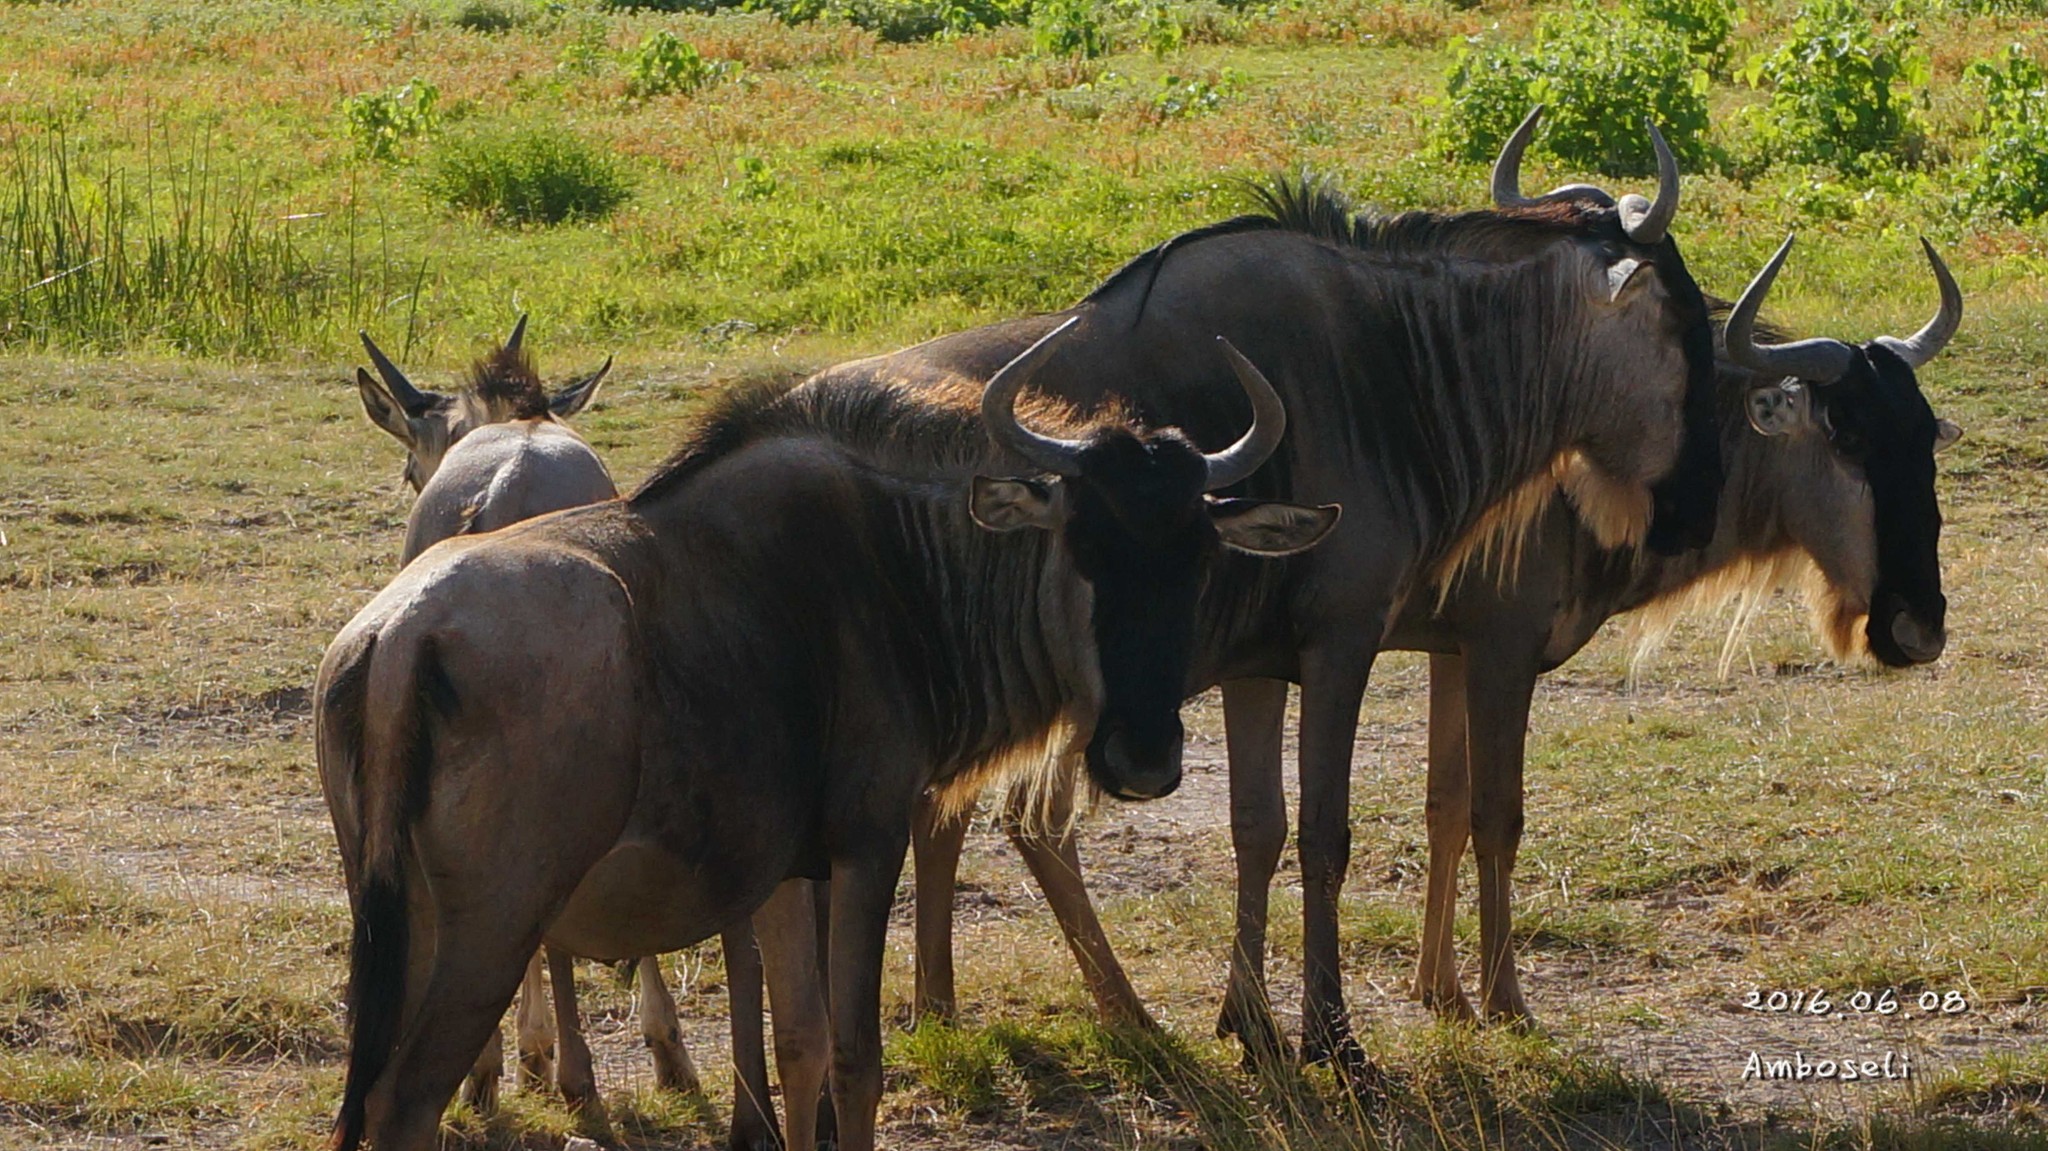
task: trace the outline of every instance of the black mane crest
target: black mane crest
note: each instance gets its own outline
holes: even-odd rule
[[[549,413],[549,400],[530,356],[523,350],[511,350],[502,347],[473,361],[468,373],[469,390],[494,412],[506,412],[514,419],[531,419],[543,417]]]

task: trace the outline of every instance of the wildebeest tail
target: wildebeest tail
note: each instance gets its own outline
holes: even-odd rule
[[[321,704],[324,715],[335,717],[334,740],[349,757],[357,819],[359,874],[352,900],[354,925],[346,1000],[351,1037],[343,1100],[330,1145],[337,1151],[355,1151],[364,1136],[367,1096],[389,1064],[400,1041],[410,951],[406,845],[410,826],[423,806],[432,749],[426,703],[434,703],[434,688],[446,685],[430,637],[422,640],[409,651],[386,649],[373,674],[374,636],[340,669]]]

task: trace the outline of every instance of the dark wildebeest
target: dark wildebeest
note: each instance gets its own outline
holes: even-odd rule
[[[1940,352],[1961,322],[1962,298],[1954,280],[1931,247],[1926,250],[1941,296],[1936,317],[1909,339],[1880,338],[1858,349],[1832,340],[1756,345],[1754,316],[1786,254],[1782,248],[1735,306],[1718,378],[1722,452],[1729,465],[1712,544],[1667,558],[1644,549],[1608,549],[1563,506],[1553,505],[1533,528],[1512,583],[1480,570],[1462,575],[1440,605],[1433,596],[1408,603],[1385,646],[1431,653],[1428,827],[1431,850],[1424,933],[1414,993],[1441,1013],[1465,1019],[1474,1015],[1459,982],[1452,932],[1457,869],[1472,829],[1499,825],[1508,849],[1481,868],[1482,1001],[1490,1018],[1528,1019],[1513,967],[1508,899],[1516,833],[1521,825],[1521,775],[1527,715],[1535,679],[1574,655],[1610,617],[1637,609],[1669,613],[1739,595],[1754,596],[1804,576],[1821,639],[1841,659],[1866,653],[1893,667],[1932,661],[1945,643],[1933,456],[1961,436],[1959,426],[1934,416],[1913,373]],[[1010,833],[1044,890],[1105,1016],[1142,1020],[1145,1012],[1110,948],[1081,884],[1073,838],[1056,817],[1049,836],[1010,816]],[[951,892],[960,825],[946,825],[937,850],[919,859],[918,924],[921,993],[943,1010],[951,1007]],[[1232,762],[1234,790],[1263,800],[1233,808],[1240,820],[1283,811],[1277,757],[1266,774],[1241,782],[1244,763]],[[1259,841],[1284,836],[1284,826],[1237,824],[1235,837]]]
[[[1796,576],[1807,582],[1816,630],[1839,659],[1867,655],[1892,668],[1932,662],[1946,646],[1934,454],[1961,437],[1959,426],[1934,416],[1914,373],[1940,353],[1960,323],[1963,298],[1932,246],[1923,244],[1940,292],[1937,315],[1911,338],[1882,337],[1859,347],[1824,337],[1776,345],[1755,343],[1755,314],[1792,245],[1789,238],[1744,293],[1727,320],[1720,386],[1724,457],[1730,460],[1720,522],[1711,546],[1674,557],[1604,550],[1559,511],[1540,527],[1513,589],[1503,592],[1484,579],[1465,580],[1438,613],[1410,613],[1396,630],[1398,647],[1432,652],[1427,819],[1431,860],[1415,995],[1447,1015],[1472,1017],[1457,974],[1453,933],[1457,871],[1468,836],[1479,843],[1484,828],[1506,848],[1478,861],[1482,1006],[1490,1018],[1529,1020],[1513,961],[1509,896],[1515,848],[1523,822],[1522,772],[1527,717],[1536,678],[1574,655],[1608,617],[1641,608],[1657,614],[1740,595],[1754,599]]]
[[[543,513],[616,497],[617,491],[597,455],[562,420],[583,410],[612,366],[610,357],[594,372],[548,395],[542,388],[522,345],[526,319],[522,314],[505,345],[473,366],[467,389],[452,395],[423,391],[414,386],[365,333],[358,333],[381,379],[358,367],[356,384],[369,419],[403,443],[409,454],[402,476],[418,495],[409,517],[402,561],[406,563],[433,543],[455,535],[492,530]]]
[[[515,992],[527,959],[544,938],[578,954],[626,958],[678,949],[741,921],[791,876],[829,877],[831,1084],[842,1148],[868,1151],[881,1087],[879,999],[883,939],[915,801],[926,786],[971,787],[1074,733],[1096,784],[1121,799],[1164,795],[1180,778],[1179,715],[1200,585],[1226,551],[1290,555],[1325,536],[1337,509],[1205,496],[1252,473],[1280,441],[1285,408],[1248,360],[1224,348],[1253,414],[1233,446],[1205,456],[1176,431],[1146,431],[1120,419],[1063,420],[1058,435],[1025,429],[1015,411],[1017,390],[1050,349],[1055,329],[977,386],[980,375],[858,382],[828,375],[788,392],[729,403],[630,499],[575,509],[429,549],[357,615],[330,646],[316,686],[316,738],[323,784],[343,855],[355,926],[349,984],[351,1051],[335,1146],[349,1151],[368,1133],[380,1151],[414,1151],[434,1145],[441,1112]],[[808,1146],[811,1092],[784,1079],[791,1147]],[[984,473],[1022,463],[1050,476],[991,480]],[[767,953],[770,977],[817,960]],[[1052,424],[1056,408],[1031,406],[1032,421]]]
[[[1658,138],[1662,182],[1656,202],[1574,188],[1496,212],[1353,217],[1338,200],[1302,189],[1277,198],[1272,210],[1184,234],[1139,257],[1067,313],[1079,326],[1036,378],[1040,390],[1085,406],[1101,399],[1108,380],[1144,418],[1183,426],[1202,443],[1218,443],[1243,410],[1220,375],[1185,350],[1193,332],[1219,330],[1261,364],[1287,401],[1296,431],[1245,490],[1342,502],[1346,520],[1324,545],[1302,558],[1260,569],[1228,563],[1210,581],[1188,692],[1223,681],[1234,770],[1233,825],[1266,838],[1238,838],[1238,935],[1221,1026],[1259,1050],[1278,1050],[1262,980],[1268,880],[1284,843],[1284,815],[1254,783],[1277,771],[1286,679],[1302,684],[1300,837],[1306,948],[1304,1047],[1311,1056],[1340,1055],[1348,1071],[1367,1071],[1342,1002],[1335,909],[1349,853],[1349,759],[1367,672],[1406,603],[1429,599],[1469,561],[1516,549],[1560,488],[1605,544],[1704,545],[1722,484],[1713,398],[1713,336],[1706,303],[1667,230],[1678,199],[1676,166]],[[993,325],[836,370],[837,378],[892,379],[920,373],[983,374],[1062,320],[1055,316]],[[1121,992],[1098,957],[1081,956],[1098,999]],[[1075,858],[1039,870],[1078,888]]]
[[[528,318],[522,314],[504,345],[472,364],[465,392],[451,397],[419,390],[365,333],[358,333],[382,380],[359,368],[356,383],[370,419],[408,445],[407,480],[418,492],[408,518],[401,564],[446,537],[493,530],[545,513],[617,497],[617,490],[596,452],[561,420],[588,405],[612,362],[549,396],[522,341]],[[548,966],[556,990],[554,1015],[547,1010],[540,956],[536,953],[522,986],[516,1019],[521,1081],[532,1087],[552,1080],[571,1105],[601,1113],[589,1051],[581,1035],[570,957],[551,952]],[[652,1054],[659,1087],[695,1092],[700,1081],[679,1030],[674,1004],[653,957],[637,963],[643,1037]],[[482,1113],[494,1111],[503,1061],[503,1036],[494,1036],[464,1085],[463,1096]],[[752,987],[761,982],[750,939],[738,939],[729,962]],[[748,1109],[762,1103],[743,1083],[736,1092],[736,1126],[748,1126]],[[550,1065],[559,1030],[561,1061]]]

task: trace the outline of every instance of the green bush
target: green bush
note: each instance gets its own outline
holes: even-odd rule
[[[1110,37],[1104,25],[1102,9],[1095,0],[1036,0],[1031,9],[1030,22],[1034,49],[1040,55],[1091,59],[1108,54],[1111,49]]]
[[[603,0],[609,7],[709,13],[731,9],[766,12],[791,25],[826,19],[840,19],[870,31],[886,42],[901,43],[927,40],[939,35],[960,33],[1024,22],[1032,10],[1031,0]]]
[[[1159,88],[1152,101],[1152,111],[1161,120],[1187,117],[1217,110],[1227,98],[1242,90],[1248,78],[1242,71],[1226,67],[1219,73],[1207,76],[1183,77],[1171,74],[1161,77]]]
[[[629,95],[641,99],[674,93],[689,94],[737,74],[739,66],[731,61],[705,59],[692,44],[665,30],[660,30],[648,37],[630,58],[627,90]]]
[[[1619,177],[1654,173],[1655,152],[1643,125],[1646,119],[1657,124],[1681,160],[1697,165],[1705,157],[1708,76],[1678,31],[1626,11],[1612,12],[1581,6],[1544,17],[1526,54],[1500,45],[1467,48],[1456,57],[1446,79],[1450,112],[1439,129],[1438,142],[1453,157],[1477,163],[1490,159],[1533,104],[1547,105],[1542,145],[1565,162]]]
[[[2022,223],[2048,213],[2048,74],[2016,43],[1999,62],[1978,61],[1966,69],[1966,78],[1980,87],[1986,97],[1975,126],[1987,142],[1971,166],[1975,202]]]
[[[364,93],[344,98],[341,103],[341,111],[349,126],[351,134],[362,154],[374,159],[387,160],[393,159],[400,142],[435,132],[440,122],[438,109],[439,89],[431,83],[415,78],[401,87],[384,93]]]
[[[1752,86],[1771,88],[1769,105],[1754,111],[1745,135],[1754,158],[1829,165],[1849,173],[1915,160],[1925,135],[1901,88],[1925,85],[1928,63],[1914,48],[1918,27],[1905,21],[1880,30],[1856,0],[1814,0],[1800,9],[1787,41],[1771,53],[1752,58],[1742,75]]]
[[[456,209],[478,212],[498,222],[553,224],[569,220],[602,218],[627,199],[631,191],[623,173],[605,152],[559,130],[526,129],[475,135],[449,141],[427,177],[430,190]]]
[[[453,22],[457,27],[473,32],[491,34],[509,31],[519,22],[518,16],[512,11],[490,0],[469,0],[456,13]]]
[[[1725,63],[1724,55],[1729,38],[1743,11],[1730,0],[1633,0],[1632,7],[1646,19],[1673,29],[1685,38],[1689,52],[1716,70]]]

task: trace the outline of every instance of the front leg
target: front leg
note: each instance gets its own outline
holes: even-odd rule
[[[895,827],[871,826],[844,839],[861,845],[861,851],[833,859],[830,886],[829,968],[831,1039],[833,1050],[831,1081],[840,1151],[873,1151],[876,1119],[882,1088],[880,1009],[881,979],[889,912],[907,846],[908,826]]]
[[[971,817],[971,809],[945,816],[929,791],[919,798],[912,816],[912,836],[915,877],[915,1016],[950,1021],[956,1016],[955,976],[952,949],[957,871]]]
[[[1528,716],[1538,666],[1532,654],[1495,652],[1467,658],[1466,701],[1472,800],[1471,831],[1477,865],[1481,928],[1481,990],[1486,1017],[1522,1025],[1533,1023],[1518,985],[1512,945],[1511,877],[1524,824],[1523,768]]]
[[[1457,655],[1431,654],[1430,659],[1427,795],[1425,809],[1429,856],[1423,937],[1413,995],[1440,1016],[1470,1022],[1476,1019],[1459,979],[1454,932],[1457,897],[1458,872],[1471,830],[1471,777],[1467,760],[1467,726],[1464,657]]]
[[[559,1043],[557,1086],[571,1110],[578,1112],[579,1123],[587,1131],[609,1136],[609,1127],[604,1108],[597,1092],[591,1055],[581,1030],[574,980],[574,959],[568,952],[549,945],[546,950],[553,991]]]
[[[701,1089],[700,1078],[682,1037],[676,1003],[665,984],[658,957],[648,956],[640,959],[636,965],[643,1038],[652,1055],[655,1066],[657,1088],[686,1093],[698,1093]]]
[[[1084,883],[1073,824],[1073,798],[1076,764],[1072,758],[1062,761],[1040,812],[1029,811],[1029,791],[1012,788],[1004,816],[1005,829],[1045,896],[1075,958],[1100,1016],[1107,1022],[1157,1029],[1111,947]]]
[[[1334,1060],[1339,1070],[1356,1086],[1370,1086],[1378,1074],[1353,1035],[1343,995],[1338,936],[1339,902],[1350,850],[1349,800],[1351,757],[1361,703],[1375,650],[1373,642],[1326,645],[1303,655],[1301,695],[1299,851],[1302,871],[1305,963],[1303,1057],[1312,1061]]]
[[[1236,1035],[1242,1043],[1247,1066],[1291,1057],[1268,998],[1265,977],[1270,885],[1285,845],[1287,833],[1282,771],[1283,732],[1288,685],[1280,679],[1227,680],[1222,686],[1229,765],[1230,813],[1236,875],[1236,914],[1227,988],[1216,1030],[1219,1037]]]
[[[727,1143],[728,1151],[773,1151],[782,1145],[769,1086],[764,1041],[763,965],[752,923],[744,923],[723,933],[721,940],[727,976],[734,1085],[732,1121]]]
[[[515,1018],[519,1060],[518,1082],[522,1090],[543,1089],[554,1081],[554,1047],[557,1039],[555,1020],[548,1007],[541,951],[536,951],[529,964],[522,984]]]
[[[806,879],[785,880],[753,917],[774,1016],[774,1048],[783,1091],[787,1123],[785,1147],[791,1151],[810,1151],[819,1140],[821,1095],[827,1076],[829,1045],[826,997],[818,963],[817,914],[813,901],[817,885]]]

